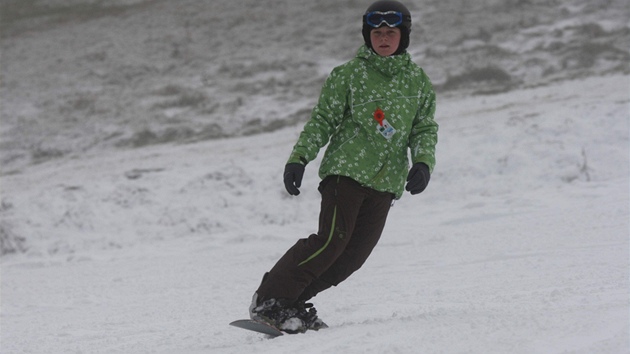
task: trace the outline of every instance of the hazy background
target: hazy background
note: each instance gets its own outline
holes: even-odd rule
[[[2,0],[0,9],[1,51],[1,95],[0,160],[2,174],[18,173],[23,166],[90,151],[134,147],[171,142],[189,142],[270,131],[306,120],[323,82],[332,67],[353,57],[361,42],[361,14],[372,1],[300,0],[144,0]],[[451,95],[483,95],[541,85],[560,80],[617,73],[630,73],[630,11],[626,0],[574,1],[503,0],[406,0],[413,15],[411,55],[430,75],[441,98]]]

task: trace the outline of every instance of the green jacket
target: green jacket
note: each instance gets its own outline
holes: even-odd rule
[[[366,187],[395,194],[397,199],[402,196],[409,167],[409,150],[411,154],[411,163],[422,162],[429,166],[430,171],[434,169],[438,126],[434,119],[436,103],[434,90],[429,79],[422,69],[414,63],[408,53],[382,58],[364,45],[359,50],[354,59],[334,69],[324,84],[317,104],[313,110],[310,120],[306,123],[287,163],[307,163],[315,159],[320,149],[328,143],[318,174],[322,179],[330,175],[341,175],[350,177]],[[381,124],[374,118],[378,109],[382,110],[386,122],[395,129],[395,133],[388,138],[379,131],[387,127]]]

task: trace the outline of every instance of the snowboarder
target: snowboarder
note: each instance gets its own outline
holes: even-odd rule
[[[284,185],[289,194],[298,196],[306,165],[315,158],[322,147],[328,145],[319,169],[321,201],[318,232],[300,240],[281,257],[270,271],[265,274],[259,288],[255,291],[250,308],[250,317],[255,320],[265,322],[288,333],[294,333],[326,327],[314,308],[305,302],[320,292],[340,283],[361,267],[379,240],[390,208],[394,200],[401,197],[405,189],[414,195],[426,190],[435,162],[435,149],[438,127],[434,119],[436,103],[434,90],[425,72],[413,62],[407,51],[411,26],[410,11],[398,1],[376,1],[364,12],[362,33],[365,43],[359,49],[355,58],[333,70],[324,84],[320,96],[291,153],[284,171]],[[412,165],[409,169],[409,151]]]

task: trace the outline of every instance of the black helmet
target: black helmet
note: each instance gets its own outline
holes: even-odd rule
[[[395,55],[403,53],[409,45],[409,35],[411,27],[411,14],[405,5],[397,1],[391,0],[381,0],[375,2],[369,6],[363,16],[363,25],[362,32],[365,43],[372,50],[370,35],[371,30],[385,25],[392,27],[398,27],[401,31],[401,38],[399,46],[394,54]],[[393,17],[389,18],[387,12],[396,13]],[[376,15],[376,20],[370,20]]]

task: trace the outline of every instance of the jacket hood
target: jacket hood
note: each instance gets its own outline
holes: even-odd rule
[[[399,73],[402,69],[408,65],[411,60],[409,53],[405,52],[401,54],[385,57],[379,55],[365,45],[362,45],[358,51],[356,57],[363,60],[366,60],[371,67],[377,71],[389,77],[392,77]]]

